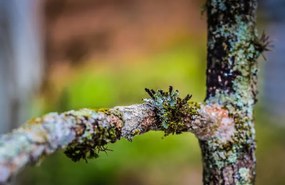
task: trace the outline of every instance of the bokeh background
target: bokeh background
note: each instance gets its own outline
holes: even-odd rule
[[[194,101],[203,101],[205,93],[206,43],[206,15],[202,14],[204,1],[199,0],[56,0],[0,0],[0,115],[1,119],[0,132],[4,133],[20,125],[30,118],[52,111],[60,112],[85,107],[94,108],[141,103],[143,98],[147,97],[144,88],[167,89],[170,84],[181,91],[182,96],[191,93]],[[64,156],[63,152],[58,152],[42,162],[39,167],[30,167],[22,172],[12,183],[19,185],[174,185],[202,184],[202,174],[200,150],[197,141],[194,136],[188,133],[165,137],[159,132],[152,132],[135,138],[132,143],[124,140],[108,146],[113,152],[101,153],[98,159],[75,163]],[[264,30],[270,37],[273,44],[272,51],[265,54],[266,62],[261,56],[260,61],[261,68],[259,84],[260,91],[258,103],[256,107],[257,151],[257,185],[285,185],[285,82],[285,63],[284,58],[285,44],[285,4],[283,0],[264,0],[260,2],[258,25],[260,32]]]

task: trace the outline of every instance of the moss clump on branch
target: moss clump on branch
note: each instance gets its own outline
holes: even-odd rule
[[[159,127],[163,130],[165,131],[165,135],[174,134],[174,133],[179,134],[184,130],[185,130],[185,125],[183,120],[189,113],[189,106],[188,102],[191,98],[191,95],[187,95],[185,98],[181,99],[179,96],[179,91],[177,90],[173,90],[173,86],[169,86],[169,92],[160,90],[156,91],[145,88],[147,89],[145,89],[151,98],[152,99],[145,99],[145,102],[154,108],[155,111],[160,125]]]
[[[109,143],[113,143],[120,139],[121,132],[120,131],[114,124],[114,126],[110,125],[99,124],[97,120],[92,123],[91,123],[87,126],[83,124],[80,124],[79,127],[81,131],[82,136],[68,145],[64,153],[75,162],[84,159],[87,163],[87,159],[95,158],[99,157],[98,153],[103,151],[104,152],[108,151],[109,149],[105,146]]]

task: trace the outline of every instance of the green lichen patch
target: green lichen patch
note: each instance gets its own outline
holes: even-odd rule
[[[147,89],[145,89],[151,98],[152,99],[145,99],[146,103],[153,107],[156,113],[158,121],[159,121],[161,129],[164,130],[166,135],[175,133],[178,134],[185,130],[185,123],[184,125],[183,120],[189,113],[189,107],[188,102],[191,98],[191,95],[188,95],[184,98],[183,99],[179,97],[179,91],[177,90],[173,90],[173,86],[169,86],[169,91],[164,91],[160,90],[156,91],[145,88]]]

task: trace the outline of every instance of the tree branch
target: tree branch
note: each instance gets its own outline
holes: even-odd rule
[[[200,140],[206,140],[212,138],[220,138],[226,143],[234,132],[234,122],[227,110],[217,104],[209,105],[186,101],[183,102],[178,96],[178,90],[173,93],[160,91],[156,92],[153,91],[152,99],[145,99],[146,103],[128,106],[120,106],[109,109],[101,109],[97,110],[87,109],[83,109],[76,111],[70,111],[59,114],[57,113],[50,113],[42,117],[36,118],[29,121],[21,127],[8,134],[4,135],[0,138],[0,184],[4,184],[21,169],[27,165],[36,163],[43,157],[51,154],[60,149],[65,148],[65,154],[75,161],[99,156],[97,152],[106,150],[105,144],[109,143],[113,143],[122,138],[130,140],[135,136],[151,130],[157,130],[164,131],[166,135],[173,133],[190,132],[194,133]],[[169,114],[166,112],[173,109],[178,110]],[[163,119],[168,120],[167,125],[164,125]],[[158,109],[161,103],[165,106],[162,108]],[[160,115],[164,112],[163,118]],[[171,105],[169,104],[172,96]]]

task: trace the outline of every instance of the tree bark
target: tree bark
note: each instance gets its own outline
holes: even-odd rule
[[[258,38],[255,26],[257,0],[235,0],[231,1],[225,0],[208,0],[207,4],[208,24],[207,88],[207,94],[206,101],[209,105],[215,103],[227,108],[235,121],[235,132],[231,139],[226,143],[221,143],[220,137],[214,138],[204,141],[199,140],[203,156],[203,178],[204,184],[254,184],[255,178],[255,166],[256,162],[255,155],[255,134],[253,118],[253,106],[256,102],[257,68],[257,59],[261,52],[266,49],[266,41],[265,37]]]
[[[55,113],[50,113],[42,117],[32,119],[21,127],[8,134],[4,135],[0,138],[0,184],[4,184],[24,167],[29,164],[35,164],[43,157],[51,154],[60,149],[65,148],[66,155],[75,161],[96,157],[98,156],[98,152],[108,150],[105,146],[108,143],[113,143],[122,138],[130,140],[135,136],[146,132],[150,130],[160,130],[165,132],[165,134],[188,132],[194,133],[199,139],[204,140],[214,137],[218,137],[225,141],[233,134],[234,120],[230,118],[227,110],[217,105],[208,105],[193,103],[186,103],[180,107],[173,107],[178,111],[174,114],[161,117],[156,117],[159,113],[151,99],[146,99],[147,103],[128,106],[121,106],[110,109],[93,110],[91,109],[84,109],[76,111],[69,111],[61,114]],[[169,119],[167,125],[162,125],[163,121],[160,119]],[[179,118],[179,123],[175,121]]]

